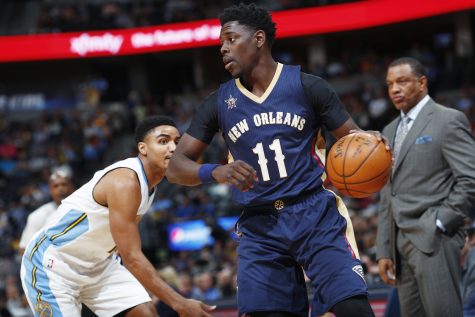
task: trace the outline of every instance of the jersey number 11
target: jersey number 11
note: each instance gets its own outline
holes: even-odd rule
[[[275,152],[275,156],[274,159],[277,163],[280,178],[284,178],[287,177],[287,173],[284,161],[285,161],[285,157],[283,154],[279,139],[274,139],[274,141],[269,145],[269,149]],[[269,181],[270,179],[269,172],[267,166],[268,161],[265,156],[264,149],[262,142],[258,142],[252,150],[258,157],[258,163],[260,167],[263,181]]]

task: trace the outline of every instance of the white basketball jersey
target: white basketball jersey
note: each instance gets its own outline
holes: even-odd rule
[[[134,157],[117,162],[95,173],[91,180],[62,201],[58,211],[46,227],[46,235],[49,239],[49,244],[53,245],[61,256],[62,260],[73,266],[77,265],[86,269],[91,268],[108,258],[115,249],[115,244],[111,232],[109,222],[109,212],[108,208],[97,203],[93,197],[93,191],[96,185],[106,173],[118,168],[128,168],[135,171],[141,188],[141,202],[137,212],[138,217],[145,214],[153,201],[156,189],[150,194],[148,182],[140,158]]]

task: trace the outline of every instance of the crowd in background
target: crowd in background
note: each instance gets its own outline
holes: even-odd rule
[[[76,31],[114,29],[118,29],[149,26],[170,23],[216,18],[223,8],[233,4],[253,2],[274,11],[349,2],[353,2],[356,0],[298,0],[290,1],[286,0],[274,1],[263,0],[251,1],[239,1],[227,0],[218,2],[207,0],[194,1],[190,0],[174,0],[146,1],[84,1],[72,3],[67,1],[44,1],[42,5],[36,28],[33,33],[69,32]]]

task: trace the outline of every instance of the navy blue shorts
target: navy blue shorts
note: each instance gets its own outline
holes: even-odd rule
[[[319,316],[326,312],[335,304],[347,298],[357,295],[367,295],[367,286],[364,279],[362,267],[358,257],[351,223],[347,223],[347,211],[341,200],[330,191],[322,190],[297,202],[289,203],[279,201],[275,204],[280,210],[271,206],[245,209],[236,226],[239,238],[238,251],[238,307],[240,316],[246,313],[261,311],[283,311],[306,317],[309,311],[308,298],[302,268],[311,280],[315,295],[312,304],[312,316]]]

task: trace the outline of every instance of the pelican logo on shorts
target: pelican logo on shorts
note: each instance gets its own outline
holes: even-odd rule
[[[52,317],[53,312],[52,309],[51,305],[48,303],[40,300],[36,302],[35,309],[35,310],[38,314],[39,317]]]
[[[227,108],[228,110],[236,107],[236,104],[237,98],[232,97],[232,95],[230,95],[228,99],[225,100],[226,105],[227,103]]]
[[[353,267],[352,270],[360,276],[363,280],[364,281],[366,282],[364,277],[364,273],[363,269],[361,265],[357,265]]]
[[[281,200],[277,200],[274,202],[274,206],[276,210],[280,210],[284,208],[284,202]]]

